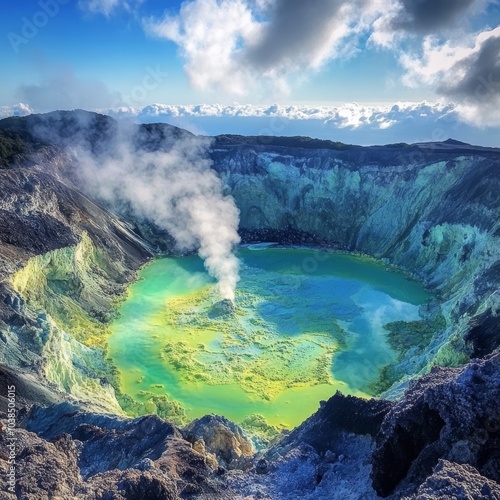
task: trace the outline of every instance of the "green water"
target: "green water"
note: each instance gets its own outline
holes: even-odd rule
[[[141,271],[141,279],[131,286],[129,296],[120,309],[120,317],[113,323],[108,354],[118,369],[122,392],[143,403],[153,396],[166,395],[184,407],[188,420],[210,413],[223,415],[238,423],[250,415],[262,415],[270,425],[293,427],[315,412],[320,400],[329,398],[337,390],[362,397],[371,395],[370,387],[379,377],[382,368],[396,361],[397,355],[387,342],[386,323],[399,320],[412,321],[419,319],[419,306],[430,299],[431,295],[415,282],[369,258],[303,249],[266,248],[256,245],[237,251],[242,263],[240,282],[237,289],[234,314],[222,315],[215,313],[212,306],[218,300],[213,281],[206,273],[199,257],[167,258],[155,260]]]

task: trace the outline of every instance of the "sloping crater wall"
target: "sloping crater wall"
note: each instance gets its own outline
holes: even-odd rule
[[[240,230],[245,240],[267,240],[287,243],[324,245],[352,252],[361,252],[395,265],[421,280],[439,294],[445,323],[435,330],[424,349],[414,348],[401,352],[400,364],[387,375],[388,381],[394,381],[408,374],[425,373],[435,364],[452,366],[461,364],[480,348],[482,353],[497,346],[487,341],[480,332],[491,331],[500,321],[500,296],[498,292],[498,264],[500,257],[500,163],[498,155],[434,149],[430,145],[420,148],[413,147],[355,148],[335,150],[299,148],[240,143],[228,138],[217,138],[213,148],[214,168],[219,172],[227,186],[227,192],[233,195],[241,214]],[[424,316],[430,313],[422,310]]]

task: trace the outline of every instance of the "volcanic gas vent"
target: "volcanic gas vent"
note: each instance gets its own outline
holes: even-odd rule
[[[217,302],[213,305],[209,314],[213,317],[219,317],[230,316],[235,313],[235,305],[233,301],[229,299],[224,299]]]

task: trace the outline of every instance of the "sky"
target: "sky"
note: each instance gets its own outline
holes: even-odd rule
[[[80,108],[141,122],[164,120],[201,134],[232,133],[286,135],[306,135],[361,144],[442,140],[450,137],[487,146],[500,146],[500,1],[483,0],[191,0],[179,1],[145,0],[20,0],[8,3],[4,0],[0,18],[0,62],[2,70],[0,93],[0,116]]]

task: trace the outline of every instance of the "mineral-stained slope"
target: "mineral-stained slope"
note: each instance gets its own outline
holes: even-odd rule
[[[100,407],[120,411],[111,386],[106,380],[111,372],[104,359],[102,350],[94,348],[116,301],[124,293],[126,285],[134,278],[134,271],[152,256],[147,244],[131,231],[131,227],[110,214],[77,191],[64,185],[51,176],[32,169],[12,169],[0,171],[0,314],[0,361],[10,366],[33,371],[62,391],[92,402]]]
[[[394,400],[367,401],[336,394],[299,427],[270,444],[254,439],[223,417],[206,416],[181,430],[154,415],[131,419],[124,417],[115,392],[113,371],[105,357],[106,326],[135,271],[153,255],[152,248],[164,239],[152,221],[131,219],[128,213],[113,215],[79,183],[71,148],[72,140],[89,146],[96,158],[111,145],[117,129],[114,120],[82,111],[0,120],[0,338],[1,412],[5,411],[7,387],[17,386],[17,484],[13,495],[6,480],[10,444],[5,412],[0,414],[0,494],[1,498],[158,499],[194,498],[231,499],[351,499],[385,497],[423,499],[448,497],[498,499],[500,432],[499,316],[500,250],[500,151],[453,142],[364,148],[302,138],[247,138],[227,136],[214,139],[210,153],[215,167],[240,208],[242,239],[314,244],[367,254],[397,266],[418,277],[439,293],[440,301],[421,308],[422,322],[393,324],[388,336],[400,353],[400,363],[385,373],[379,388]],[[133,143],[144,151],[165,150],[186,132],[164,125],[138,126]]]

